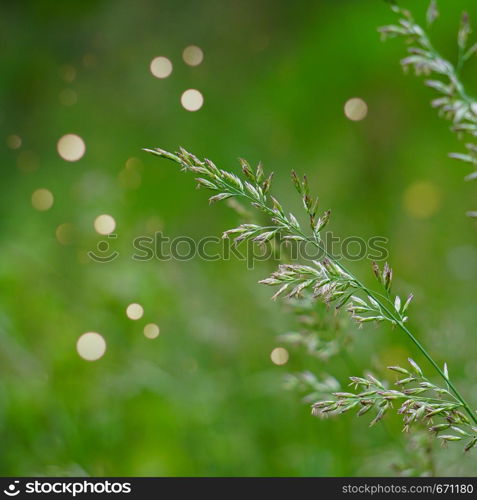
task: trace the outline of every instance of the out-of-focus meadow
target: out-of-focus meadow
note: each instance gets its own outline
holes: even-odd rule
[[[342,382],[370,367],[381,376],[389,364],[403,363],[409,354],[422,361],[405,338],[388,327],[349,327],[354,339],[349,360],[339,357],[325,364],[289,347],[289,362],[275,366],[269,355],[279,345],[275,337],[296,326],[281,304],[270,301],[270,290],[255,283],[273,270],[271,263],[260,263],[250,272],[242,261],[133,261],[133,239],[162,230],[168,237],[218,235],[237,224],[237,215],[225,206],[208,207],[204,191],[195,191],[193,181],[168,162],[147,155],[140,148],[158,146],[173,150],[180,145],[227,168],[237,168],[240,156],[275,172],[275,191],[291,208],[300,208],[289,181],[289,169],[307,173],[324,209],[333,209],[332,228],[337,235],[386,236],[398,292],[414,291],[416,298],[410,310],[410,324],[440,363],[446,361],[463,392],[476,405],[475,285],[477,276],[476,226],[464,213],[475,208],[476,185],[462,181],[467,169],[446,156],[460,145],[428,104],[433,93],[412,75],[403,75],[398,62],[405,50],[400,41],[380,42],[376,28],[395,19],[385,4],[377,0],[296,2],[275,1],[243,2],[164,0],[59,2],[44,0],[2,3],[0,18],[2,69],[0,76],[1,99],[0,338],[0,472],[4,475],[288,475],[390,475],[416,459],[397,417],[390,416],[384,424],[368,430],[369,418],[350,415],[324,422],[311,417],[299,394],[283,389],[284,374],[304,369],[331,374]],[[451,58],[461,9],[476,7],[469,0],[441,1],[441,17],[433,28],[436,44]],[[476,455],[462,455],[460,446],[442,451],[435,445],[436,470],[443,474],[473,474]],[[98,332],[106,342],[106,353],[96,361],[86,361],[77,352],[77,341],[84,332]],[[368,110],[363,120],[353,121],[344,116],[344,105],[353,96],[365,100]],[[114,218],[114,237],[97,234],[113,230],[94,221],[104,213]],[[101,256],[113,250],[120,255],[110,263],[93,262],[90,250]],[[351,263],[356,272],[371,281],[369,261]],[[130,303],[142,305],[142,318],[131,320],[125,312]],[[142,330],[151,322],[161,329],[157,338],[147,338]],[[477,82],[477,62],[464,76],[470,87]],[[427,1],[414,2],[418,15],[423,16]]]

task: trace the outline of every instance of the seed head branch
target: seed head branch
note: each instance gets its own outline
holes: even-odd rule
[[[260,281],[265,285],[278,286],[278,291],[274,294],[274,298],[284,295],[288,297],[297,297],[306,291],[311,291],[314,297],[337,308],[346,307],[352,318],[360,324],[387,321],[402,330],[421,352],[445,382],[475,424],[477,424],[477,417],[448,376],[439,366],[424,347],[406,326],[408,307],[412,299],[412,294],[403,302],[399,296],[391,297],[392,270],[386,263],[382,271],[377,264],[373,263],[373,271],[383,289],[383,293],[370,290],[341,263],[326,251],[321,240],[320,232],[328,221],[330,212],[326,211],[322,216],[317,218],[317,198],[311,198],[306,176],[301,179],[292,170],[292,181],[297,191],[302,198],[305,211],[308,216],[311,228],[311,235],[306,234],[295,216],[291,213],[287,214],[279,201],[270,194],[272,174],[266,177],[261,164],[254,170],[246,160],[240,160],[243,174],[243,180],[233,173],[220,169],[208,159],[200,160],[195,156],[182,148],[174,154],[158,148],[145,150],[151,153],[171,160],[180,165],[183,171],[189,171],[196,175],[197,186],[217,192],[208,201],[212,203],[234,197],[247,199],[253,207],[270,217],[271,225],[243,224],[224,233],[225,238],[233,237],[235,243],[246,240],[251,240],[264,245],[277,234],[290,239],[312,243],[327,256],[321,261],[312,261],[311,265],[282,264],[270,277]]]
[[[405,70],[412,67],[417,75],[434,76],[425,80],[425,84],[436,92],[439,96],[432,100],[431,105],[438,110],[439,115],[452,122],[451,130],[460,136],[470,138],[465,144],[467,152],[449,153],[450,157],[469,164],[473,170],[464,179],[468,181],[477,179],[477,146],[475,138],[477,138],[477,101],[469,95],[463,83],[460,75],[464,64],[472,58],[477,52],[477,43],[469,44],[469,38],[472,31],[468,14],[464,12],[462,16],[459,30],[457,36],[457,60],[455,64],[445,58],[435,49],[425,28],[418,24],[408,10],[401,8],[394,2],[389,2],[393,11],[400,16],[397,24],[385,26],[379,29],[383,39],[400,37],[404,38],[409,45],[408,50],[409,55],[400,61]],[[427,11],[427,26],[432,25],[439,15],[436,2],[432,0]],[[467,215],[477,218],[477,212],[471,211]]]
[[[324,417],[342,414],[354,410],[359,417],[369,412],[375,413],[369,425],[374,425],[383,419],[386,414],[394,410],[403,417],[404,431],[408,432],[413,425],[419,423],[424,425],[444,445],[450,442],[465,442],[465,452],[477,446],[477,428],[464,412],[463,404],[448,390],[432,383],[424,376],[422,371],[415,361],[409,358],[410,370],[396,365],[388,368],[398,374],[399,378],[395,383],[398,389],[390,389],[385,382],[379,380],[370,374],[363,377],[350,377],[350,385],[359,392],[336,392],[332,393],[333,398],[320,400],[312,405],[312,415],[319,417]]]

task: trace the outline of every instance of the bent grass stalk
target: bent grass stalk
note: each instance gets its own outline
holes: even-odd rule
[[[416,420],[438,416],[445,419],[460,436],[441,436],[446,441],[460,441],[465,434],[471,438],[465,450],[475,447],[477,440],[477,416],[449,377],[446,364],[442,370],[426,349],[405,324],[407,320],[406,311],[412,299],[412,293],[404,303],[397,294],[393,300],[391,292],[392,270],[386,263],[382,270],[373,262],[373,270],[385,293],[370,290],[344,265],[328,253],[321,240],[320,232],[326,225],[330,217],[330,210],[317,217],[318,199],[310,196],[307,177],[301,178],[292,170],[293,184],[302,198],[304,208],[310,223],[311,235],[306,234],[295,216],[291,212],[287,215],[279,201],[269,194],[273,173],[266,178],[261,164],[254,170],[245,160],[241,160],[244,181],[233,173],[220,169],[207,158],[202,161],[182,148],[176,154],[157,148],[146,151],[179,164],[183,170],[199,175],[196,179],[198,187],[203,187],[219,193],[209,198],[210,204],[233,197],[246,199],[252,206],[268,216],[272,223],[265,226],[254,224],[244,224],[223,233],[224,238],[233,237],[235,245],[247,239],[264,245],[279,234],[286,240],[310,242],[327,256],[321,261],[313,261],[313,265],[302,265],[282,264],[271,276],[259,283],[279,287],[273,298],[286,294],[289,298],[300,297],[305,290],[311,290],[314,298],[319,298],[327,304],[334,303],[337,309],[346,306],[352,317],[361,325],[365,323],[388,321],[402,331],[418,349],[445,383],[449,390],[432,386],[432,390],[440,397],[444,394],[452,397],[452,401],[440,401],[441,405],[436,407],[428,398],[417,398],[416,394],[426,391],[430,387],[419,387],[397,396],[396,391],[386,392],[383,385],[370,376],[362,384],[371,384],[379,387],[376,398],[382,398],[376,421],[380,420],[394,399],[406,398],[404,413],[414,412]],[[339,393],[334,393],[338,400],[328,402],[327,412],[344,409]],[[422,370],[410,359],[411,364],[418,376],[422,378]],[[469,433],[456,425],[469,426]],[[369,408],[375,405],[376,401],[371,405],[365,402],[363,408]],[[457,411],[460,407],[467,413],[468,417]],[[395,371],[409,373],[405,369],[398,367]],[[362,395],[353,395],[358,403]],[[417,409],[409,405],[409,401],[417,405]],[[437,429],[430,427],[434,433],[444,428]],[[422,379],[423,384],[428,384],[427,379]],[[352,408],[346,405],[346,411]]]

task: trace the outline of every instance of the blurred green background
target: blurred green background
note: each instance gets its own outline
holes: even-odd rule
[[[1,3],[1,126],[0,311],[0,474],[5,475],[83,475],[264,476],[389,475],[417,459],[398,417],[389,416],[385,424],[368,429],[369,419],[350,416],[324,421],[312,418],[300,395],[283,389],[283,375],[306,368],[342,381],[368,368],[383,376],[387,364],[403,363],[409,354],[422,361],[405,338],[387,327],[349,328],[355,339],[350,351],[353,366],[340,356],[325,364],[291,348],[289,363],[276,367],[269,354],[278,344],[275,336],[295,327],[282,304],[269,301],[271,291],[255,284],[275,266],[264,262],[251,271],[240,261],[133,262],[132,239],[161,229],[168,237],[218,235],[237,224],[239,217],[225,206],[208,207],[204,191],[195,191],[193,180],[167,162],[143,153],[140,148],[159,146],[173,151],[180,145],[227,168],[237,168],[239,156],[275,172],[275,193],[294,210],[300,207],[287,176],[291,168],[307,173],[324,209],[333,208],[332,230],[339,235],[388,237],[396,291],[416,293],[409,323],[441,364],[446,360],[463,393],[476,405],[475,283],[477,276],[476,226],[464,213],[476,208],[475,185],[463,183],[467,168],[445,156],[461,146],[428,104],[433,93],[412,75],[403,75],[398,60],[406,53],[401,41],[380,42],[376,27],[395,20],[383,1],[369,0],[298,2],[273,1],[165,0],[58,2],[54,0]],[[461,10],[476,7],[468,0],[440,1],[441,17],[432,30],[437,46],[451,58]],[[475,456],[462,454],[460,444],[443,451],[434,445],[435,467],[440,474],[475,474]],[[75,344],[84,332],[99,332],[108,346],[103,358],[90,363],[79,356]],[[68,133],[83,139],[87,152],[76,162],[65,161],[58,153],[58,141]],[[358,96],[368,104],[368,115],[361,121],[349,121],[342,110],[346,101]],[[96,263],[87,256],[104,239],[120,256],[111,263]],[[116,222],[115,239],[99,235],[93,226],[96,216],[109,213]],[[191,113],[181,105],[181,93],[190,88],[201,91],[205,104]],[[166,79],[152,76],[149,63],[159,55],[170,59],[174,69]],[[203,50],[204,59],[197,67],[185,64],[182,51],[191,44]],[[135,301],[144,307],[144,316],[135,322],[126,316],[126,307]],[[372,280],[368,261],[352,263],[351,267],[365,279]],[[142,335],[145,323],[156,323],[162,331],[154,340]],[[470,87],[477,82],[477,66],[471,63],[464,76]],[[54,196],[53,205],[39,193],[32,207],[32,193],[45,188]],[[421,20],[428,2],[415,1],[416,14]]]

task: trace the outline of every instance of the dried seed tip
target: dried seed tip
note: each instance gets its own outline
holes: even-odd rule
[[[270,299],[274,301],[280,296],[288,289],[289,285],[287,282],[286,284],[282,285],[279,289]]]
[[[255,177],[257,183],[261,183],[262,182],[264,178],[264,174],[262,162],[259,162],[257,166]]]
[[[420,382],[419,385],[420,387],[424,387],[424,388],[437,390],[440,388],[438,388],[433,384],[429,383],[431,382],[423,381],[425,382]]]
[[[268,278],[261,280],[257,283],[266,285],[271,286],[275,285],[280,284],[280,281],[278,279],[272,278]]]
[[[477,179],[477,171],[475,171],[470,174],[469,174],[463,179],[466,181],[471,181]]]
[[[421,369],[417,363],[411,358],[408,358],[408,361],[410,365],[411,365],[415,372],[417,374],[422,377],[423,373]]]
[[[191,160],[191,156],[181,145],[177,154],[183,158],[184,160],[189,161]]]
[[[212,204],[229,198],[233,196],[232,194],[228,193],[220,193],[220,194],[213,196],[209,198],[209,204]]]
[[[313,218],[316,214],[317,209],[319,202],[319,197],[315,197],[315,198],[312,202],[312,204],[310,210],[310,211],[313,216]]]
[[[203,166],[204,164],[205,163],[197,158],[199,157],[197,157],[191,153],[188,153],[190,159],[194,165],[199,166]]]
[[[148,149],[150,148],[143,148],[142,150],[149,153],[165,158],[169,159],[177,163],[181,163],[181,162],[180,158],[176,155],[160,148]]]
[[[470,422],[469,418],[464,414],[461,412],[457,410],[455,410],[454,414],[460,419],[461,423],[464,423],[469,424]]]
[[[423,418],[426,411],[426,407],[427,406],[423,405],[416,411],[415,416],[416,421],[420,421]]]
[[[386,391],[379,391],[378,394],[387,400],[399,399],[404,397],[404,395],[402,392],[393,390],[388,390]],[[385,400],[380,404],[386,404]]]
[[[468,13],[464,11],[461,18],[461,23],[460,28],[458,34],[458,44],[461,49],[465,49],[469,35],[470,35],[471,31],[470,21]]]
[[[335,401],[333,400],[324,400],[314,403],[313,406],[315,408],[321,408],[328,407],[335,404]]]
[[[261,243],[268,241],[274,236],[275,232],[276,231],[267,231],[260,234],[259,234],[252,239],[252,241]]]
[[[384,416],[386,411],[387,411],[387,407],[382,407],[384,408],[381,408],[375,418],[370,422],[369,426],[371,427],[373,426],[381,420]]]
[[[422,393],[426,391],[426,389],[424,388],[409,388],[411,389],[406,389],[402,392],[407,395],[417,395]]]
[[[384,389],[384,387],[382,383],[371,374],[369,373],[366,375],[370,382],[381,389]]]
[[[333,396],[340,398],[355,398],[356,396],[356,395],[352,393],[342,392],[336,392],[331,394],[333,394]]]
[[[252,197],[258,201],[262,198],[260,191],[260,188],[257,188],[250,183],[246,181],[245,182],[245,187],[248,192]],[[260,203],[258,206],[260,207]]]
[[[401,300],[399,296],[396,296],[395,298],[394,307],[397,313],[398,312],[399,314],[401,307]]]
[[[358,418],[359,417],[363,415],[369,411],[373,406],[373,404],[367,404],[361,408],[357,414]]]
[[[315,225],[314,230],[315,233],[319,233],[327,224],[330,218],[331,212],[332,211],[328,210],[324,212],[324,213],[318,220]]]
[[[324,413],[333,412],[338,409],[338,404],[337,406],[336,401],[334,404],[328,407],[323,409],[322,412]]]
[[[324,419],[327,417],[328,417],[328,412],[332,410],[328,410],[313,409],[312,411],[312,415],[319,418]]]
[[[377,322],[383,321],[385,318],[382,316],[369,316],[367,317],[353,316],[353,320],[354,319],[359,323],[368,323],[376,321]]]
[[[451,425],[447,423],[443,423],[445,424],[439,424],[429,427],[428,431],[429,430],[431,432],[438,433],[444,430],[450,429]]]
[[[289,213],[289,221],[292,226],[297,229],[300,229],[300,225],[298,221],[295,216],[291,213]]]
[[[426,417],[430,419],[431,418],[436,415],[440,414],[445,411],[445,408],[441,407],[434,409],[427,413]]]
[[[477,437],[473,437],[475,438],[472,438],[466,446],[465,445],[464,451],[467,452],[469,451],[476,446],[477,442]]]
[[[431,1],[427,10],[426,17],[426,18],[428,25],[430,25],[436,20],[439,15],[439,13],[437,7],[436,0],[431,0]]]
[[[378,28],[378,32],[381,34],[381,38],[384,42],[388,37],[394,37],[399,36],[408,35],[408,31],[404,28],[401,26],[391,25],[387,25],[389,26],[383,26]]]
[[[405,385],[416,380],[416,378],[411,376],[412,377],[409,377],[399,380],[394,383],[397,385]]]
[[[347,406],[342,407],[342,408],[339,413],[342,414],[351,410],[355,408],[359,403],[360,402],[356,401],[352,403],[347,405]]]
[[[336,272],[336,267],[331,261],[329,258],[325,257],[322,261],[322,264],[326,271],[331,274],[335,274]]]
[[[454,159],[467,163],[469,163],[473,165],[477,165],[477,159],[473,156],[474,155],[455,152],[450,152],[452,153],[448,153],[448,157]]]
[[[279,213],[280,215],[284,215],[283,207],[282,206],[278,200],[275,197],[271,196],[270,197],[271,199],[273,204],[273,208],[275,212],[275,213]]]
[[[239,162],[240,162],[243,174],[250,180],[254,182],[255,182],[255,176],[253,173],[250,165],[245,159],[239,158]]]
[[[451,95],[453,91],[453,87],[451,85],[447,85],[442,82],[443,81],[435,80],[427,80],[423,83],[427,86],[443,94],[447,95]],[[446,101],[447,103],[447,98]]]
[[[206,158],[205,157],[204,162],[207,166],[214,174],[218,175],[220,172],[220,171],[216,165],[210,160]]]
[[[214,190],[218,190],[218,186],[206,179],[202,178],[196,178],[197,184],[198,182],[197,187],[203,186],[209,189]]]
[[[395,372],[407,375],[409,375],[409,371],[399,366],[388,366],[387,368],[390,370],[395,371]]]
[[[369,380],[359,377],[352,376],[351,378],[350,376],[350,381],[351,381],[350,385],[357,385],[355,386],[361,385],[365,387],[369,387],[371,385]]]
[[[393,277],[392,271],[387,262],[386,262],[383,269],[382,277],[382,281],[386,290],[386,291],[390,291],[391,286],[392,282],[392,275]]]
[[[414,296],[412,293],[410,293],[407,298],[406,301],[403,306],[401,312],[403,314],[407,311],[408,307],[412,300],[413,300]]]
[[[463,436],[470,436],[469,433],[468,433],[462,429],[456,426],[453,426],[451,427],[453,431],[458,433],[459,434]]]
[[[308,194],[305,194],[303,197],[303,202],[305,209],[309,215],[310,212],[310,208],[312,203],[312,201]]]
[[[274,173],[272,172],[268,177],[262,184],[262,190],[264,194],[267,194],[270,189]]]
[[[336,309],[340,309],[342,307],[346,304],[347,304],[351,296],[351,294],[346,295],[345,293],[342,298],[335,306]]]
[[[363,300],[361,298],[354,295],[352,295],[351,298],[351,300],[357,304],[366,308],[367,310],[368,308],[368,304]],[[353,306],[354,308],[354,305]]]
[[[293,183],[295,187],[299,194],[303,194],[302,187],[301,183],[295,170],[291,170],[291,175]]]
[[[379,283],[382,283],[382,277],[381,272],[379,266],[376,261],[373,261],[372,264],[372,268],[375,275]]]
[[[453,435],[442,435],[437,438],[447,442],[452,442],[461,441],[462,439],[462,437]]]

